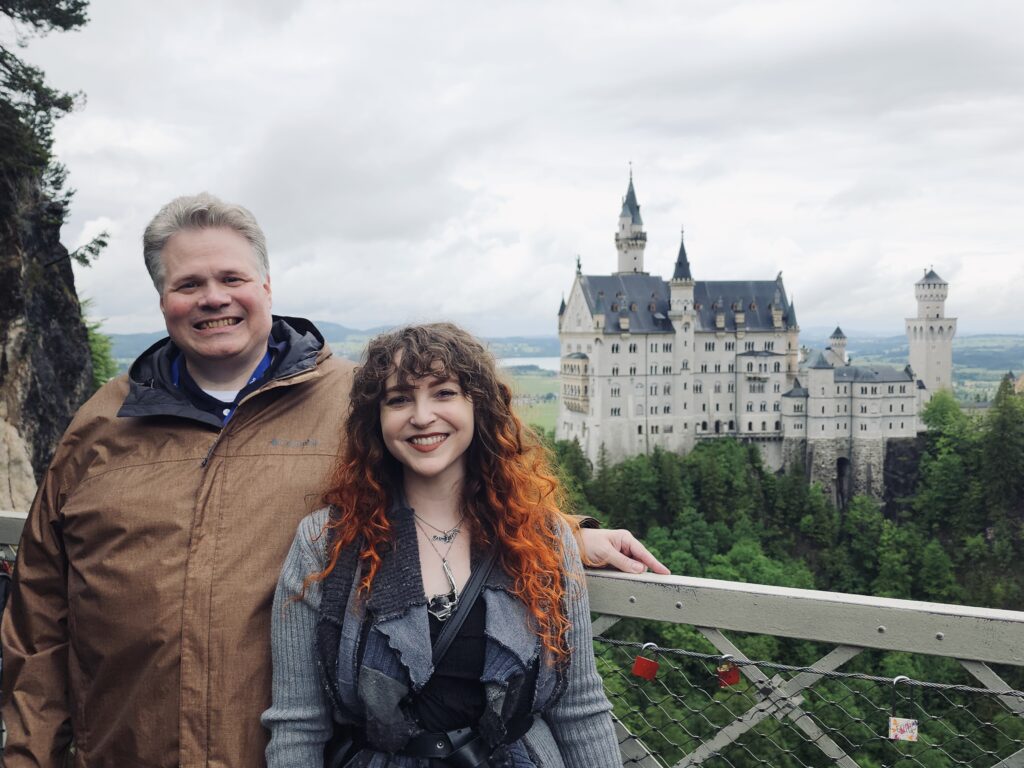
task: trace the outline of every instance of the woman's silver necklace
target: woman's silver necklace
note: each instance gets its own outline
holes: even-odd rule
[[[429,599],[427,608],[429,613],[442,622],[451,617],[457,607],[459,599],[459,592],[450,565],[447,560],[447,556],[453,544],[455,536],[459,531],[458,525],[453,530],[453,534],[448,541],[448,548],[443,556],[433,541],[436,537],[429,535],[422,525],[426,521],[421,521],[417,514],[416,518],[417,526],[441,561],[442,569],[449,584],[450,589],[448,593],[435,595]]]
[[[459,520],[453,528],[448,530],[442,529],[421,518],[418,514],[414,512],[415,517],[419,522],[428,526],[439,533],[428,535],[432,541],[438,541],[450,545],[461,531],[461,525],[465,518],[465,513],[463,513]]]

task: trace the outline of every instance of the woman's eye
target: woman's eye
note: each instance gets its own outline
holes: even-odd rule
[[[409,401],[409,397],[402,395],[395,395],[385,399],[385,405],[391,407],[399,406]]]
[[[437,391],[436,396],[442,399],[449,399],[458,396],[459,392],[456,390],[447,388]]]

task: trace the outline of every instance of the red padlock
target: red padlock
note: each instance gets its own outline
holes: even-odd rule
[[[739,667],[734,664],[729,660],[732,657],[727,656],[723,658],[723,663],[717,666],[717,670],[719,688],[726,688],[737,684],[740,679],[740,672]]]
[[[646,658],[639,654],[635,659],[632,668],[632,674],[648,681],[653,681],[657,674],[659,667],[658,661]],[[641,654],[649,648],[657,648],[656,644],[652,643],[645,643],[641,649]]]

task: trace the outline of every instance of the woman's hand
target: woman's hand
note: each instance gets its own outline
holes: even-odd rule
[[[669,570],[648,551],[644,545],[627,530],[581,529],[579,533],[581,556],[584,565],[591,568],[612,567],[627,573],[642,573],[649,569],[658,574],[670,574]]]

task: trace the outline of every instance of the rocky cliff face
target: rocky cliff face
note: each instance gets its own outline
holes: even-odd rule
[[[74,413],[90,392],[92,368],[87,339],[67,250],[60,243],[60,207],[46,200],[35,186],[13,189],[0,184],[0,194],[8,197],[0,223],[0,509],[26,510],[51,457],[56,443]]]

